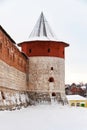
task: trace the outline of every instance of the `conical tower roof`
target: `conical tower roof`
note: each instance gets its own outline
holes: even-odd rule
[[[29,40],[52,40],[56,41],[57,40],[49,25],[45,17],[44,16],[43,12],[42,12],[34,28],[33,29],[33,30],[30,35],[29,38]]]

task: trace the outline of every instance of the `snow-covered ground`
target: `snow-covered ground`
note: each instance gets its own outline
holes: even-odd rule
[[[12,111],[0,111],[0,130],[87,130],[87,108],[79,108],[66,106],[52,105],[39,105],[37,106],[29,106],[28,108],[24,108],[20,110]]]

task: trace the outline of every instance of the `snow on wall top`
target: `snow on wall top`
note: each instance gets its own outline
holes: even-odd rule
[[[87,99],[79,95],[68,95],[66,96],[68,100],[87,100]]]
[[[42,12],[34,28],[29,37],[29,38],[30,41],[35,40],[50,40],[57,41],[57,39],[51,29],[45,17],[44,16],[43,12]]]

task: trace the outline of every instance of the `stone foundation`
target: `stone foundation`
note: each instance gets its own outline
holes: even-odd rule
[[[20,109],[22,107],[27,107],[29,103],[28,93],[26,92],[21,91],[23,92],[20,91],[10,90],[3,89],[5,90],[0,90],[0,110],[11,110]]]
[[[49,104],[56,103],[61,104],[63,105],[68,103],[66,98],[64,94],[62,95],[58,92],[54,93],[42,92],[30,92],[18,91],[6,89],[4,88],[5,89],[0,89],[0,110],[10,110],[21,109],[23,107],[27,107],[29,105],[44,104]]]
[[[67,100],[64,93],[62,96],[61,94],[56,92],[55,95],[52,96],[52,93],[42,92],[30,92],[28,93],[30,102],[28,102],[32,105],[33,103],[33,105],[41,103],[50,103],[50,104],[54,102],[56,102],[56,103],[64,105],[64,104],[68,104]]]

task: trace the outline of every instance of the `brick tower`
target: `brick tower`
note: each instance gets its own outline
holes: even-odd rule
[[[66,99],[65,94],[65,56],[65,47],[69,46],[67,43],[56,40],[55,36],[51,30],[51,29],[46,19],[43,14],[42,12],[33,30],[30,35],[29,40],[30,41],[25,41],[21,43],[17,44],[22,48],[22,51],[28,56],[29,60],[29,73],[28,78],[29,76],[28,83],[28,88],[29,94],[31,99],[38,102],[43,101],[52,101],[54,100],[60,102],[65,103]]]

